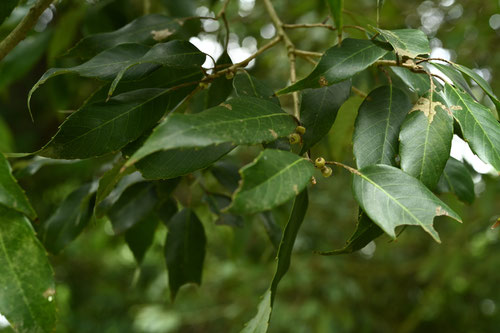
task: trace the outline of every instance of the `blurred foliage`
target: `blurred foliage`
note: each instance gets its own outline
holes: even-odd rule
[[[358,209],[350,192],[350,175],[337,169],[328,181],[321,179],[310,194],[310,208],[298,237],[290,271],[280,284],[270,332],[496,332],[500,324],[500,276],[497,271],[500,261],[499,229],[489,230],[499,216],[500,188],[498,177],[475,174],[477,198],[473,205],[464,205],[451,195],[440,196],[463,217],[464,224],[438,220],[436,224],[444,244],[438,245],[417,228],[407,227],[396,242],[384,236],[358,253],[342,256],[324,257],[313,254],[313,250],[329,250],[342,247],[354,228]],[[196,210],[207,232],[208,245],[202,287],[182,287],[174,304],[169,301],[168,281],[163,254],[166,230],[162,224],[142,264],[138,267],[122,236],[114,236],[110,221],[93,220],[81,236],[58,256],[51,257],[56,274],[59,315],[58,332],[237,332],[254,314],[260,296],[266,289],[273,273],[275,249],[269,239],[261,216],[246,219],[242,226],[216,225],[214,216],[189,181],[184,181],[176,195],[181,198],[183,186],[195,190],[186,200],[196,203]],[[221,8],[221,1],[151,0],[60,0],[49,16],[39,22],[34,32],[0,63],[0,151],[35,151],[54,134],[59,123],[99,87],[99,83],[70,76],[59,77],[42,86],[33,98],[34,124],[30,120],[26,105],[27,92],[49,66],[65,67],[77,64],[77,59],[60,57],[66,50],[82,37],[93,33],[118,29],[147,10],[179,17]],[[379,19],[381,28],[424,27],[434,49],[449,53],[452,59],[478,70],[488,79],[500,77],[500,45],[500,30],[493,30],[489,21],[494,14],[500,13],[500,2],[495,0],[454,1],[450,0],[418,1],[386,0]],[[43,222],[70,192],[105,172],[97,167],[111,158],[101,158],[41,167],[37,173],[25,173],[20,181]],[[251,35],[262,46],[261,29],[271,22],[258,0],[232,0],[227,11],[231,32],[230,41],[242,43]],[[352,163],[351,128],[361,99],[355,95],[341,109],[330,135],[314,148],[319,155]],[[285,23],[309,23],[325,21],[329,13],[325,1],[276,0],[274,5]],[[278,48],[262,55],[249,71],[257,78],[265,78],[274,90],[286,85],[288,67],[284,48]],[[324,29],[296,29],[289,33],[300,49],[321,52],[336,42],[336,34]],[[344,24],[376,24],[376,0],[345,1]],[[21,19],[28,7],[20,6],[0,27],[0,39]],[[273,211],[274,220],[283,227],[290,210],[290,203]],[[355,77],[354,85],[361,90],[380,79],[377,75]],[[244,153],[237,149],[231,155],[241,166],[250,161],[258,152]],[[298,59],[298,76],[302,77],[311,70],[312,64]],[[198,21],[190,21],[180,33],[195,34],[200,29]],[[199,38],[210,34],[223,43],[225,32],[222,25],[214,32],[201,32]],[[195,177],[214,182],[206,172],[196,172]],[[280,100],[285,109],[292,105],[288,96]],[[15,171],[22,172],[24,160],[14,163]],[[490,80],[494,91],[500,91],[500,81]]]

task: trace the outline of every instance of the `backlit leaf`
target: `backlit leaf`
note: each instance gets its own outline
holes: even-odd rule
[[[415,58],[419,55],[425,55],[430,54],[431,51],[428,39],[424,32],[418,29],[406,29],[388,30],[372,27],[372,28],[379,33],[393,46],[395,53],[401,57]]]

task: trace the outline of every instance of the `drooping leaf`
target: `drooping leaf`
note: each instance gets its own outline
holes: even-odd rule
[[[204,201],[207,202],[209,208],[211,212],[218,216],[215,222],[216,225],[225,225],[233,227],[241,227],[244,225],[244,221],[241,216],[228,213],[221,212],[222,209],[228,206],[231,202],[231,197],[225,195],[213,193],[211,194],[206,194],[204,197]]]
[[[381,227],[389,236],[395,238],[395,227],[403,225],[416,225],[421,227],[433,237],[439,243],[439,236],[433,227],[433,220],[435,216],[445,215],[461,222],[460,216],[438,198],[426,187],[420,181],[397,168],[386,165],[371,165],[354,172],[353,189],[355,199],[371,220]]]
[[[343,248],[331,251],[320,251],[316,253],[327,256],[332,255],[349,254],[358,251],[362,249],[366,246],[372,241],[382,235],[384,231],[368,217],[365,213],[361,212],[358,218],[358,221],[354,232],[346,243],[346,244]]]
[[[2,0],[0,3],[0,24],[2,24],[5,19],[9,16],[14,8],[18,5],[19,1],[20,0]]]
[[[32,219],[36,218],[36,213],[32,207],[22,188],[18,184],[16,180],[12,175],[9,163],[2,153],[0,153],[0,206],[4,206],[15,210],[24,214]]]
[[[258,307],[258,311],[256,315],[249,322],[245,324],[245,327],[241,331],[241,333],[266,333],[269,326],[270,317],[272,309],[271,302],[271,290],[267,290],[265,294],[263,295]]]
[[[200,148],[180,149],[176,149],[164,151],[159,151],[145,157],[134,165],[140,171],[144,178],[149,179],[167,179],[174,178],[185,175],[197,170],[206,168],[230,152],[235,147],[230,143],[218,145]]]
[[[55,329],[56,319],[56,311],[54,297],[55,292],[54,275],[45,251],[36,237],[35,233],[28,219],[18,212],[0,205],[0,313],[5,316],[12,326],[15,332],[35,332],[50,333]]]
[[[41,169],[46,166],[60,165],[75,164],[81,162],[74,160],[60,160],[47,158],[39,156],[34,156],[31,160],[27,161],[27,164],[22,163],[22,167],[17,168],[14,172],[14,177],[17,179],[21,179],[27,177],[33,176]]]
[[[100,179],[96,197],[95,212],[96,217],[103,217],[109,209],[117,202],[125,190],[130,186],[144,180],[144,179],[139,172],[134,172],[127,174],[127,172],[120,173],[121,166],[117,166],[109,171]]]
[[[131,156],[125,166],[129,166],[148,155],[158,151],[182,148],[198,148],[225,143],[239,144],[253,144],[271,141],[288,135],[294,131],[296,125],[292,117],[283,111],[274,103],[264,100],[251,97],[238,97],[228,101],[224,104],[197,114],[173,114],[167,117],[163,123],[156,127],[152,134],[141,148]]]
[[[233,78],[226,78],[226,76],[222,76],[215,79],[211,84],[207,92],[206,99],[205,107],[210,108],[215,106],[225,101],[231,93],[233,89]],[[231,59],[226,51],[219,57],[215,65],[232,65]]]
[[[142,182],[133,185],[127,188],[113,206],[107,211],[107,215],[112,224],[115,234],[119,234],[129,229],[142,220],[152,212],[158,200],[153,184],[148,182]]]
[[[300,112],[302,125],[306,128],[306,132],[302,137],[303,142],[301,154],[305,153],[307,150],[318,142],[328,133],[336,119],[337,113],[341,106],[349,97],[351,89],[351,81],[348,80],[337,84],[321,88],[308,90],[303,93]]]
[[[451,157],[447,162],[438,184],[437,188],[439,192],[448,192],[456,194],[460,200],[471,204],[475,198],[474,184],[470,173],[463,163]]]
[[[393,46],[395,53],[401,57],[415,58],[419,55],[428,55],[431,51],[429,41],[424,32],[418,29],[406,29],[388,30],[372,27],[372,28],[385,38],[387,42]]]
[[[153,14],[141,17],[129,23],[123,27],[115,31],[96,34],[84,38],[74,47],[68,52],[70,56],[75,56],[86,59],[90,58],[102,51],[106,50],[118,45],[126,43],[138,43],[147,45],[151,45],[158,41],[159,37],[166,36],[175,32],[180,26],[177,21],[162,15],[157,14]]]
[[[285,228],[279,248],[277,258],[277,267],[271,286],[271,305],[273,304],[276,296],[277,288],[279,283],[290,267],[292,252],[298,232],[304,219],[308,206],[308,194],[307,189],[304,189],[295,199],[291,214]]]
[[[347,38],[342,42],[341,46],[337,45],[327,50],[321,58],[319,62],[312,72],[305,78],[288,87],[278,91],[276,94],[280,95],[308,88],[318,88],[331,85],[345,80],[364,70],[386,54],[389,50],[387,44],[376,41],[355,39]]]
[[[174,300],[178,291],[182,285],[189,283],[195,283],[200,285],[202,280],[202,271],[205,254],[206,238],[204,229],[202,224],[194,212],[188,209],[183,209],[172,218],[168,225],[168,232],[165,247],[165,257],[168,270],[169,284],[171,295],[171,299]]]
[[[334,22],[337,32],[339,39],[341,39],[343,28],[343,16],[344,0],[327,0],[330,10],[331,16]]]
[[[496,96],[488,82],[481,76],[479,74],[465,66],[458,64],[454,64],[453,66],[477,83],[486,93],[492,100],[498,110],[500,110],[500,102],[497,96]]]
[[[278,150],[266,149],[252,162],[240,170],[242,180],[238,189],[233,195],[233,201],[231,205],[228,209],[230,212],[242,214],[249,214],[270,209],[287,201],[302,192],[309,182],[313,174],[314,168],[312,163],[297,155],[286,151]]]
[[[413,107],[403,122],[399,136],[399,151],[401,162],[401,169],[411,175],[418,179],[425,185],[432,190],[437,184],[448,159],[450,152],[453,133],[453,118],[443,99],[436,93],[431,91],[430,93],[421,97]]]
[[[80,234],[92,218],[95,198],[94,194],[97,189],[97,183],[90,183],[84,185],[71,193],[59,206],[53,215],[43,222],[39,231],[40,238],[46,249],[52,253],[57,254]]]
[[[125,236],[125,240],[127,244],[132,252],[138,264],[141,264],[146,252],[151,245],[153,241],[156,228],[159,222],[158,217],[154,214],[150,214],[144,218],[136,224],[131,228],[126,231]]]
[[[244,70],[242,74],[238,74],[234,77],[233,84],[234,89],[237,96],[248,96],[260,98],[264,99],[268,99],[276,104],[280,105],[279,99],[274,95],[274,91],[262,82],[251,75]]]
[[[419,96],[422,96],[430,90],[430,81],[429,76],[418,73],[414,73],[404,68],[398,67],[391,67],[391,70],[413,91]]]
[[[78,159],[100,156],[120,149],[137,138],[144,132],[153,127],[164,114],[175,107],[194,87],[186,87],[178,90],[145,89],[128,92],[114,97],[107,102],[99,102],[85,106],[72,114],[62,123],[58,132],[42,149],[39,154],[49,158]]]
[[[459,87],[463,90],[467,92],[470,96],[474,98],[474,95],[469,85],[461,73],[456,70],[455,68],[448,65],[432,62],[431,65],[438,69],[440,71],[450,79],[453,83],[455,85]]]
[[[358,110],[353,137],[353,150],[358,168],[362,168],[369,165],[378,164],[382,164],[395,165],[395,157],[398,151],[398,138],[400,127],[404,120],[406,115],[411,108],[409,99],[404,92],[397,88],[391,85],[377,88],[370,93]]]
[[[477,154],[482,161],[491,164],[496,170],[500,170],[500,124],[495,118],[489,109],[476,102],[467,94],[462,92],[447,83],[444,90],[444,95],[448,105],[454,117],[460,125],[464,138],[469,144],[474,153]]]

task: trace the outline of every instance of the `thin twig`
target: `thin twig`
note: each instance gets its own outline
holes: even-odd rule
[[[367,94],[354,86],[351,86],[351,88],[352,92],[364,99],[368,97],[368,94]]]
[[[311,23],[309,24],[283,24],[283,28],[288,29],[310,28],[325,28],[330,30],[335,31],[338,29],[332,25],[323,23]],[[366,32],[366,29],[358,25],[344,25],[342,30],[349,29],[356,29],[361,31]]]
[[[419,64],[423,62],[436,61],[441,61],[449,64],[453,66],[456,64],[446,59],[440,58],[427,58],[417,57],[418,61],[416,61],[416,64]]]
[[[388,72],[384,66],[379,65],[378,67],[380,71],[381,70],[385,76],[390,86],[391,84],[392,86],[392,80],[389,73]]]
[[[358,175],[361,175],[361,173],[356,169],[342,163],[334,161],[326,161],[325,164],[330,165],[336,165],[341,167],[347,170],[351,173]]]
[[[216,17],[217,19],[222,17],[224,15],[230,1],[231,0],[225,0],[221,9],[218,13]]]
[[[43,12],[49,7],[53,0],[38,0],[30,9],[28,13],[14,29],[5,39],[0,42],[0,61],[20,42],[25,38],[28,32],[32,29]]]
[[[294,52],[297,55],[303,56],[318,57],[322,57],[323,55],[323,53],[300,50],[295,49]]]

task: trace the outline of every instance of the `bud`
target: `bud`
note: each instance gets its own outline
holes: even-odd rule
[[[295,130],[295,132],[301,135],[305,134],[306,130],[306,128],[302,126],[297,126]]]

